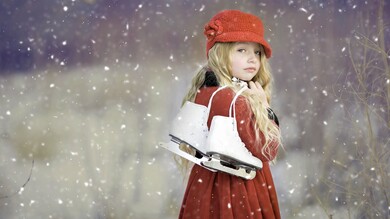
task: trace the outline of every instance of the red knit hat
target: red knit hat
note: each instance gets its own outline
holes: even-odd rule
[[[205,26],[204,34],[206,35],[207,39],[207,44],[206,48],[207,56],[208,58],[208,52],[216,42],[255,42],[261,44],[264,48],[266,57],[269,58],[271,57],[271,48],[264,38],[264,30],[262,22],[259,18],[251,14],[245,13],[238,10],[223,10],[214,16]]]

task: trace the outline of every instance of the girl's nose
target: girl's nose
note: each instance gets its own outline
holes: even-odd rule
[[[248,62],[255,62],[256,60],[256,55],[252,53],[250,53],[248,58]]]

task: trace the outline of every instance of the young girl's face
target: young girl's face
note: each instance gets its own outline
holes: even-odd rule
[[[260,66],[261,46],[257,43],[251,42],[239,42],[234,45],[230,54],[231,67],[232,75],[237,78],[246,81],[251,81],[256,74],[259,70]]]

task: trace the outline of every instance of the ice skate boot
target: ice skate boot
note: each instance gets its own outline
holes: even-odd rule
[[[211,125],[208,137],[206,141],[206,154],[212,158],[201,163],[205,166],[212,169],[224,172],[241,177],[245,179],[253,179],[256,174],[256,170],[262,168],[262,161],[255,157],[249,152],[239,136],[237,130],[234,105],[237,98],[246,88],[242,88],[236,95],[233,100],[229,110],[229,117],[221,116],[214,116]]]
[[[218,116],[214,116],[212,122],[209,135],[206,144],[207,150],[206,154],[210,156],[211,160],[203,161],[203,165],[212,169],[217,170],[238,176],[247,179],[253,179],[256,174],[256,170],[262,168],[262,162],[248,151],[245,145],[241,140],[234,128],[235,119],[231,117]]]
[[[187,101],[183,106],[178,115],[174,118],[171,129],[169,132],[171,139],[169,143],[160,143],[160,147],[161,146],[182,157],[201,166],[201,162],[209,160],[209,158],[206,154],[204,148],[206,141],[208,133],[207,120],[208,115],[208,111],[207,107]],[[184,144],[197,151],[197,156],[195,156],[186,151],[180,149],[180,144]]]
[[[217,89],[212,95],[209,101],[208,107],[188,101],[184,104],[180,111],[173,121],[172,126],[169,132],[171,139],[169,143],[159,143],[159,146],[163,147],[180,156],[194,163],[202,166],[202,162],[206,161],[210,159],[206,153],[205,146],[208,133],[207,121],[212,100],[215,94],[222,89],[226,87],[225,86]],[[180,149],[180,144],[185,144],[196,151],[195,155],[188,152]]]

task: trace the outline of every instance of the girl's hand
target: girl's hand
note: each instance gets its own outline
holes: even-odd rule
[[[248,83],[249,87],[248,92],[252,95],[257,95],[260,99],[260,100],[264,106],[264,107],[268,108],[269,106],[266,95],[264,90],[259,82],[255,82],[251,81]]]

